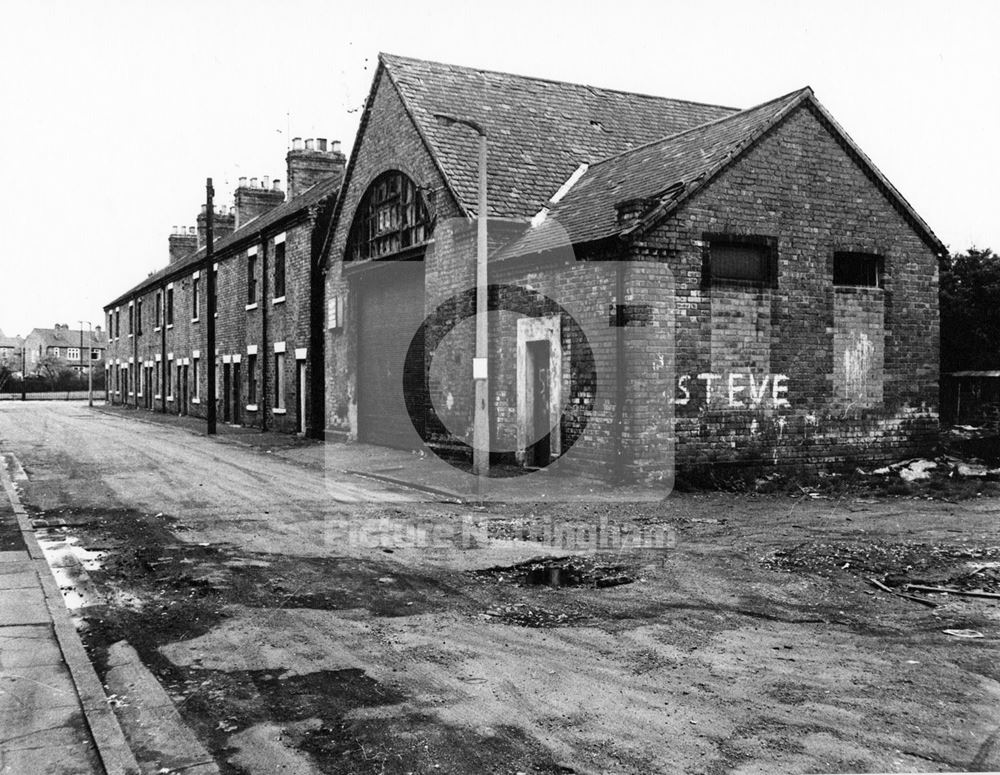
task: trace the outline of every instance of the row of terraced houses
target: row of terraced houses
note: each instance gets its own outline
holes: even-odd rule
[[[932,444],[937,424],[938,364],[937,265],[946,247],[807,87],[744,110],[480,70],[383,54],[347,161],[333,142],[296,140],[288,155],[287,195],[277,183],[240,180],[232,208],[215,214],[216,299],[205,297],[205,216],[170,236],[170,264],[107,304],[109,401],[157,411],[205,415],[207,358],[217,359],[219,418],[231,423],[468,457],[473,430],[473,338],[479,133],[488,140],[489,342],[488,387],[492,458],[524,469],[561,465],[611,479],[660,479],[679,467],[825,465],[917,453]],[[213,313],[218,324],[216,353],[207,353],[204,320]]]

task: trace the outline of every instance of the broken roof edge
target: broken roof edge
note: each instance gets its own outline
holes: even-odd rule
[[[800,106],[809,101],[815,101],[815,96],[810,86],[806,86],[777,98],[767,101],[734,115],[720,120],[725,121],[735,119],[744,114],[764,108],[768,105],[792,98],[783,108],[735,144],[728,154],[671,197],[660,202],[634,224],[618,233],[619,239],[628,239],[634,236],[643,234],[713,181],[726,169],[755,147],[764,137],[774,130]],[[697,127],[703,129],[721,122],[720,121],[713,121]],[[664,195],[678,184],[675,182],[663,190]],[[663,140],[672,140],[687,133],[685,132]]]

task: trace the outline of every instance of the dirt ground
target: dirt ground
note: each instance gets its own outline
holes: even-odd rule
[[[389,501],[354,505],[328,497],[331,485],[313,470],[260,452],[122,420],[95,416],[79,408],[33,407],[31,416],[0,410],[0,450],[16,454],[28,474],[21,491],[44,540],[70,546],[86,559],[87,578],[64,580],[87,647],[102,677],[110,644],[127,639],[225,773],[620,773],[931,772],[1000,770],[1000,599],[926,591],[943,588],[988,595],[1000,592],[1000,501],[987,484],[952,488],[916,483],[903,488],[797,488],[797,494],[675,492],[659,503],[489,506]],[[627,546],[575,552],[535,540],[553,526],[590,525]],[[155,773],[156,751],[143,751],[140,759]]]

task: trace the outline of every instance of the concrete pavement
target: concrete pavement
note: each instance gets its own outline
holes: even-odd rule
[[[479,500],[499,502],[586,502],[658,501],[667,496],[672,486],[672,480],[652,485],[612,486],[605,482],[559,471],[557,466],[529,474],[511,469],[487,480],[480,490],[475,478],[466,471],[431,454],[390,448],[357,442],[334,441],[324,442],[247,427],[227,425],[219,422],[216,440],[248,446],[294,463],[330,473],[340,482],[358,478],[395,487],[403,487],[409,494],[405,500],[433,501],[440,500],[473,502]],[[94,407],[96,411],[145,423],[182,429],[200,435],[205,435],[205,419],[139,410],[130,407],[101,404]],[[384,491],[377,487],[373,496],[380,501],[384,500]]]
[[[39,546],[15,488],[14,477],[24,476],[14,457],[4,455],[0,472],[4,492],[0,499],[0,775],[130,775],[140,771],[69,616],[58,587]]]

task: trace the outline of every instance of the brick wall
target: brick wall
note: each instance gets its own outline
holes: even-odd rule
[[[655,246],[670,252],[677,288],[676,329],[676,373],[688,376],[689,401],[676,405],[676,453],[680,466],[732,462],[797,465],[899,457],[928,450],[936,429],[938,341],[937,264],[934,252],[832,136],[811,109],[803,107],[645,238],[638,247]],[[777,239],[777,288],[728,288],[702,284],[705,235],[712,233],[767,236]],[[835,289],[832,281],[834,252],[841,250],[873,252],[885,257],[884,289]],[[709,400],[701,373],[717,374]],[[736,391],[730,401],[730,374]]]
[[[630,476],[668,480],[675,468],[713,464],[795,466],[867,461],[921,453],[933,443],[937,420],[937,262],[935,253],[809,107],[803,106],[659,225],[629,243],[577,250],[573,259],[622,259],[625,299],[617,299],[615,274],[590,265],[493,264],[490,283],[518,285],[559,303],[564,312],[535,297],[530,315],[559,315],[564,414],[560,442],[574,441],[572,466],[605,476],[622,466]],[[357,298],[342,259],[355,210],[371,182],[385,170],[400,169],[420,186],[437,218],[434,246],[424,256],[426,311],[472,287],[474,276],[474,227],[449,222],[460,214],[391,84],[383,75],[376,85],[326,267],[326,301],[343,300],[343,326],[325,331],[327,429],[345,435],[357,434]],[[432,418],[441,444],[471,441],[473,325],[470,317],[445,338],[429,360]],[[517,326],[524,314],[507,311],[491,315],[493,445],[504,452],[517,449]],[[760,285],[706,283],[702,267],[710,234],[763,238],[773,251],[776,277]],[[839,251],[870,252],[885,258],[882,288],[834,288],[833,255]],[[583,327],[596,362],[593,376],[574,369],[574,319]],[[521,226],[491,223],[491,249],[512,238]],[[631,311],[622,331],[607,321],[615,303],[623,301]],[[501,308],[514,304],[520,291],[495,291],[492,302]],[[619,374],[624,384],[625,401],[618,405]],[[467,311],[458,303],[451,313],[457,319]]]
[[[357,436],[356,328],[358,296],[351,292],[357,282],[344,269],[343,257],[355,212],[370,184],[381,174],[390,170],[400,170],[419,186],[429,210],[443,233],[448,220],[462,216],[407,112],[395,88],[383,71],[374,88],[370,103],[370,115],[352,162],[351,176],[341,193],[342,205],[326,268],[326,300],[344,299],[344,327],[332,329],[325,325],[325,412],[327,429],[335,435]],[[426,261],[426,283],[427,312],[454,291],[474,283],[474,264],[467,249],[475,243],[460,239],[448,244],[436,240],[433,258]]]
[[[329,220],[332,197],[288,221],[217,254],[216,385],[218,422],[223,422],[223,376],[227,363],[231,371],[239,361],[240,424],[289,432],[298,430],[297,352],[305,351],[308,381],[322,374],[322,358],[315,364],[317,348],[312,340],[314,290],[315,256]],[[113,378],[116,360],[139,373],[140,397],[133,382],[118,395],[111,386],[110,402],[170,413],[184,413],[203,418],[207,416],[208,362],[206,319],[208,312],[208,284],[205,272],[188,267],[181,275],[152,287],[132,300],[142,299],[142,334],[127,335],[128,300],[118,305],[122,316],[122,337],[109,343],[109,376]],[[274,304],[274,263],[275,237],[284,233],[286,256],[286,288],[284,300]],[[274,342],[282,342],[285,348],[284,412],[276,411]],[[307,402],[307,430],[317,434],[322,428],[322,407],[316,391],[309,391]],[[255,306],[248,310],[247,254],[255,246],[257,250]],[[254,375],[257,383],[256,409],[249,409],[250,351],[257,347]],[[178,386],[178,367],[187,365],[187,406],[182,406],[182,392]],[[148,367],[153,371],[153,399],[149,402],[142,370]],[[165,323],[168,286],[173,288],[173,325]],[[160,292],[163,303],[161,327],[155,326],[156,294]],[[192,295],[194,275],[199,277],[199,309],[195,313]],[[167,393],[161,389],[163,370],[169,368]],[[156,363],[160,363],[160,380],[155,380]],[[198,390],[194,389],[196,357]],[[264,315],[267,319],[266,342],[264,334]]]

